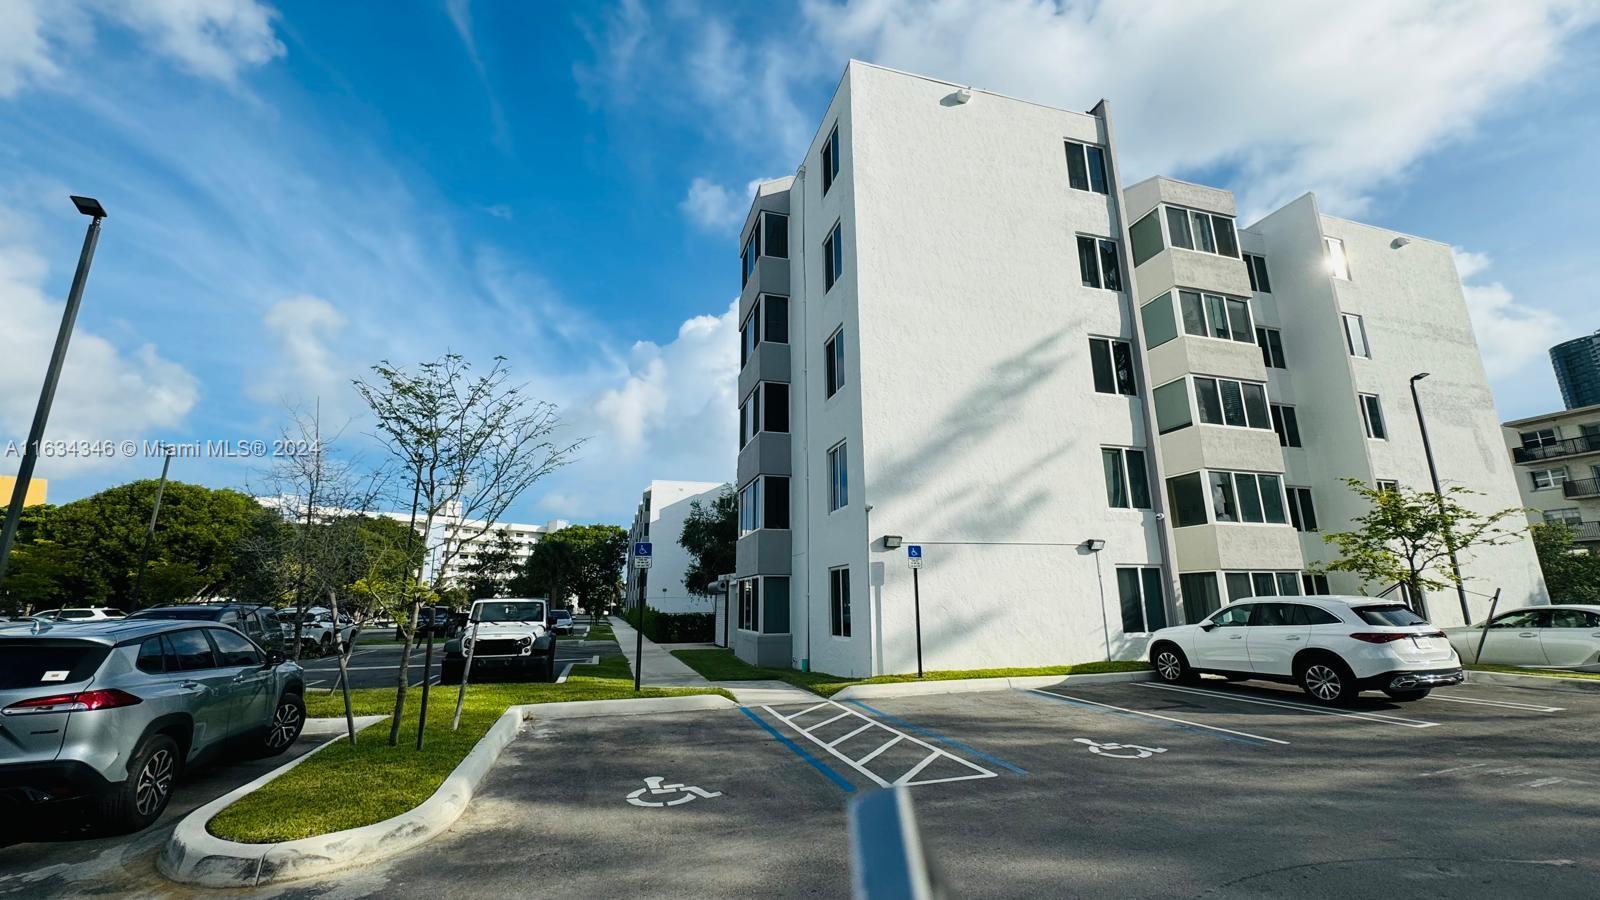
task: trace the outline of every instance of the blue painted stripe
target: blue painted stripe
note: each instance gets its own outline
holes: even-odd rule
[[[893,715],[874,708],[858,700],[848,700],[847,702],[866,710],[876,716],[895,723],[903,728],[925,735],[950,746],[955,747],[969,754],[1002,767],[1018,775],[1026,775],[1028,771],[961,742]]]
[[[1266,746],[1268,742],[1194,727],[1186,724],[1138,715],[1133,713],[1086,704],[1039,689],[1030,689],[1024,692],[1042,696],[1088,711],[1112,714],[1150,724],[1157,724],[1227,741],[1252,746]]]
[[[837,772],[813,756],[797,744],[779,732],[747,707],[741,707],[739,710],[764,729],[775,739],[780,742],[827,777],[846,793],[854,793],[855,787]]]

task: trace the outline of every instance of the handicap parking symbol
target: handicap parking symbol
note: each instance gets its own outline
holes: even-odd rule
[[[1114,743],[1101,743],[1085,738],[1075,738],[1076,742],[1088,745],[1088,749],[1095,754],[1126,759],[1146,759],[1158,754],[1167,752],[1166,748],[1151,748],[1137,745]]]
[[[699,787],[681,784],[664,784],[664,778],[660,776],[651,776],[643,779],[646,785],[628,794],[627,802],[633,805],[649,808],[659,808],[683,805],[697,799],[709,799],[722,796],[721,792],[709,792]],[[647,794],[652,798],[674,797],[674,799],[645,799]]]

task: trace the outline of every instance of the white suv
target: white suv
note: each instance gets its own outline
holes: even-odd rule
[[[1425,698],[1433,687],[1458,684],[1465,680],[1460,660],[1443,632],[1396,601],[1360,596],[1256,597],[1227,605],[1196,624],[1163,628],[1150,637],[1150,659],[1161,681],[1188,682],[1202,673],[1219,674],[1231,680],[1258,679],[1298,684],[1313,700],[1327,705],[1352,701],[1362,690],[1381,690],[1397,702]]]

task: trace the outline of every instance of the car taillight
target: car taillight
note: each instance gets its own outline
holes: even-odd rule
[[[0,710],[0,714],[9,715],[85,711],[125,707],[141,703],[142,699],[118,689],[85,691],[71,694],[52,695],[28,699],[14,703]]]
[[[1402,633],[1352,633],[1348,637],[1369,643],[1378,644],[1388,643],[1408,638],[1413,635]]]

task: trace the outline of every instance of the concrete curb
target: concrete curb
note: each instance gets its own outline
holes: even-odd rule
[[[843,689],[830,696],[834,700],[868,699],[907,696],[996,691],[1038,688],[1071,684],[1098,684],[1138,682],[1154,680],[1154,671],[1119,672],[1059,676],[1055,675],[997,678],[958,679],[855,685]]]
[[[1600,692],[1600,679],[1586,679],[1574,678],[1553,674],[1527,674],[1481,671],[1467,669],[1467,684],[1499,684],[1522,687],[1535,687],[1541,689],[1561,691]]]
[[[525,718],[568,718],[734,708],[738,705],[719,695],[691,696],[521,705],[508,708],[434,793],[418,807],[379,823],[309,838],[268,844],[250,844],[218,838],[207,831],[208,822],[224,809],[331,745],[337,738],[190,813],[178,824],[157,861],[157,869],[171,881],[214,888],[257,887],[268,883],[302,879],[393,857],[430,839],[450,827],[465,810],[476,789],[506,747],[514,738]]]

